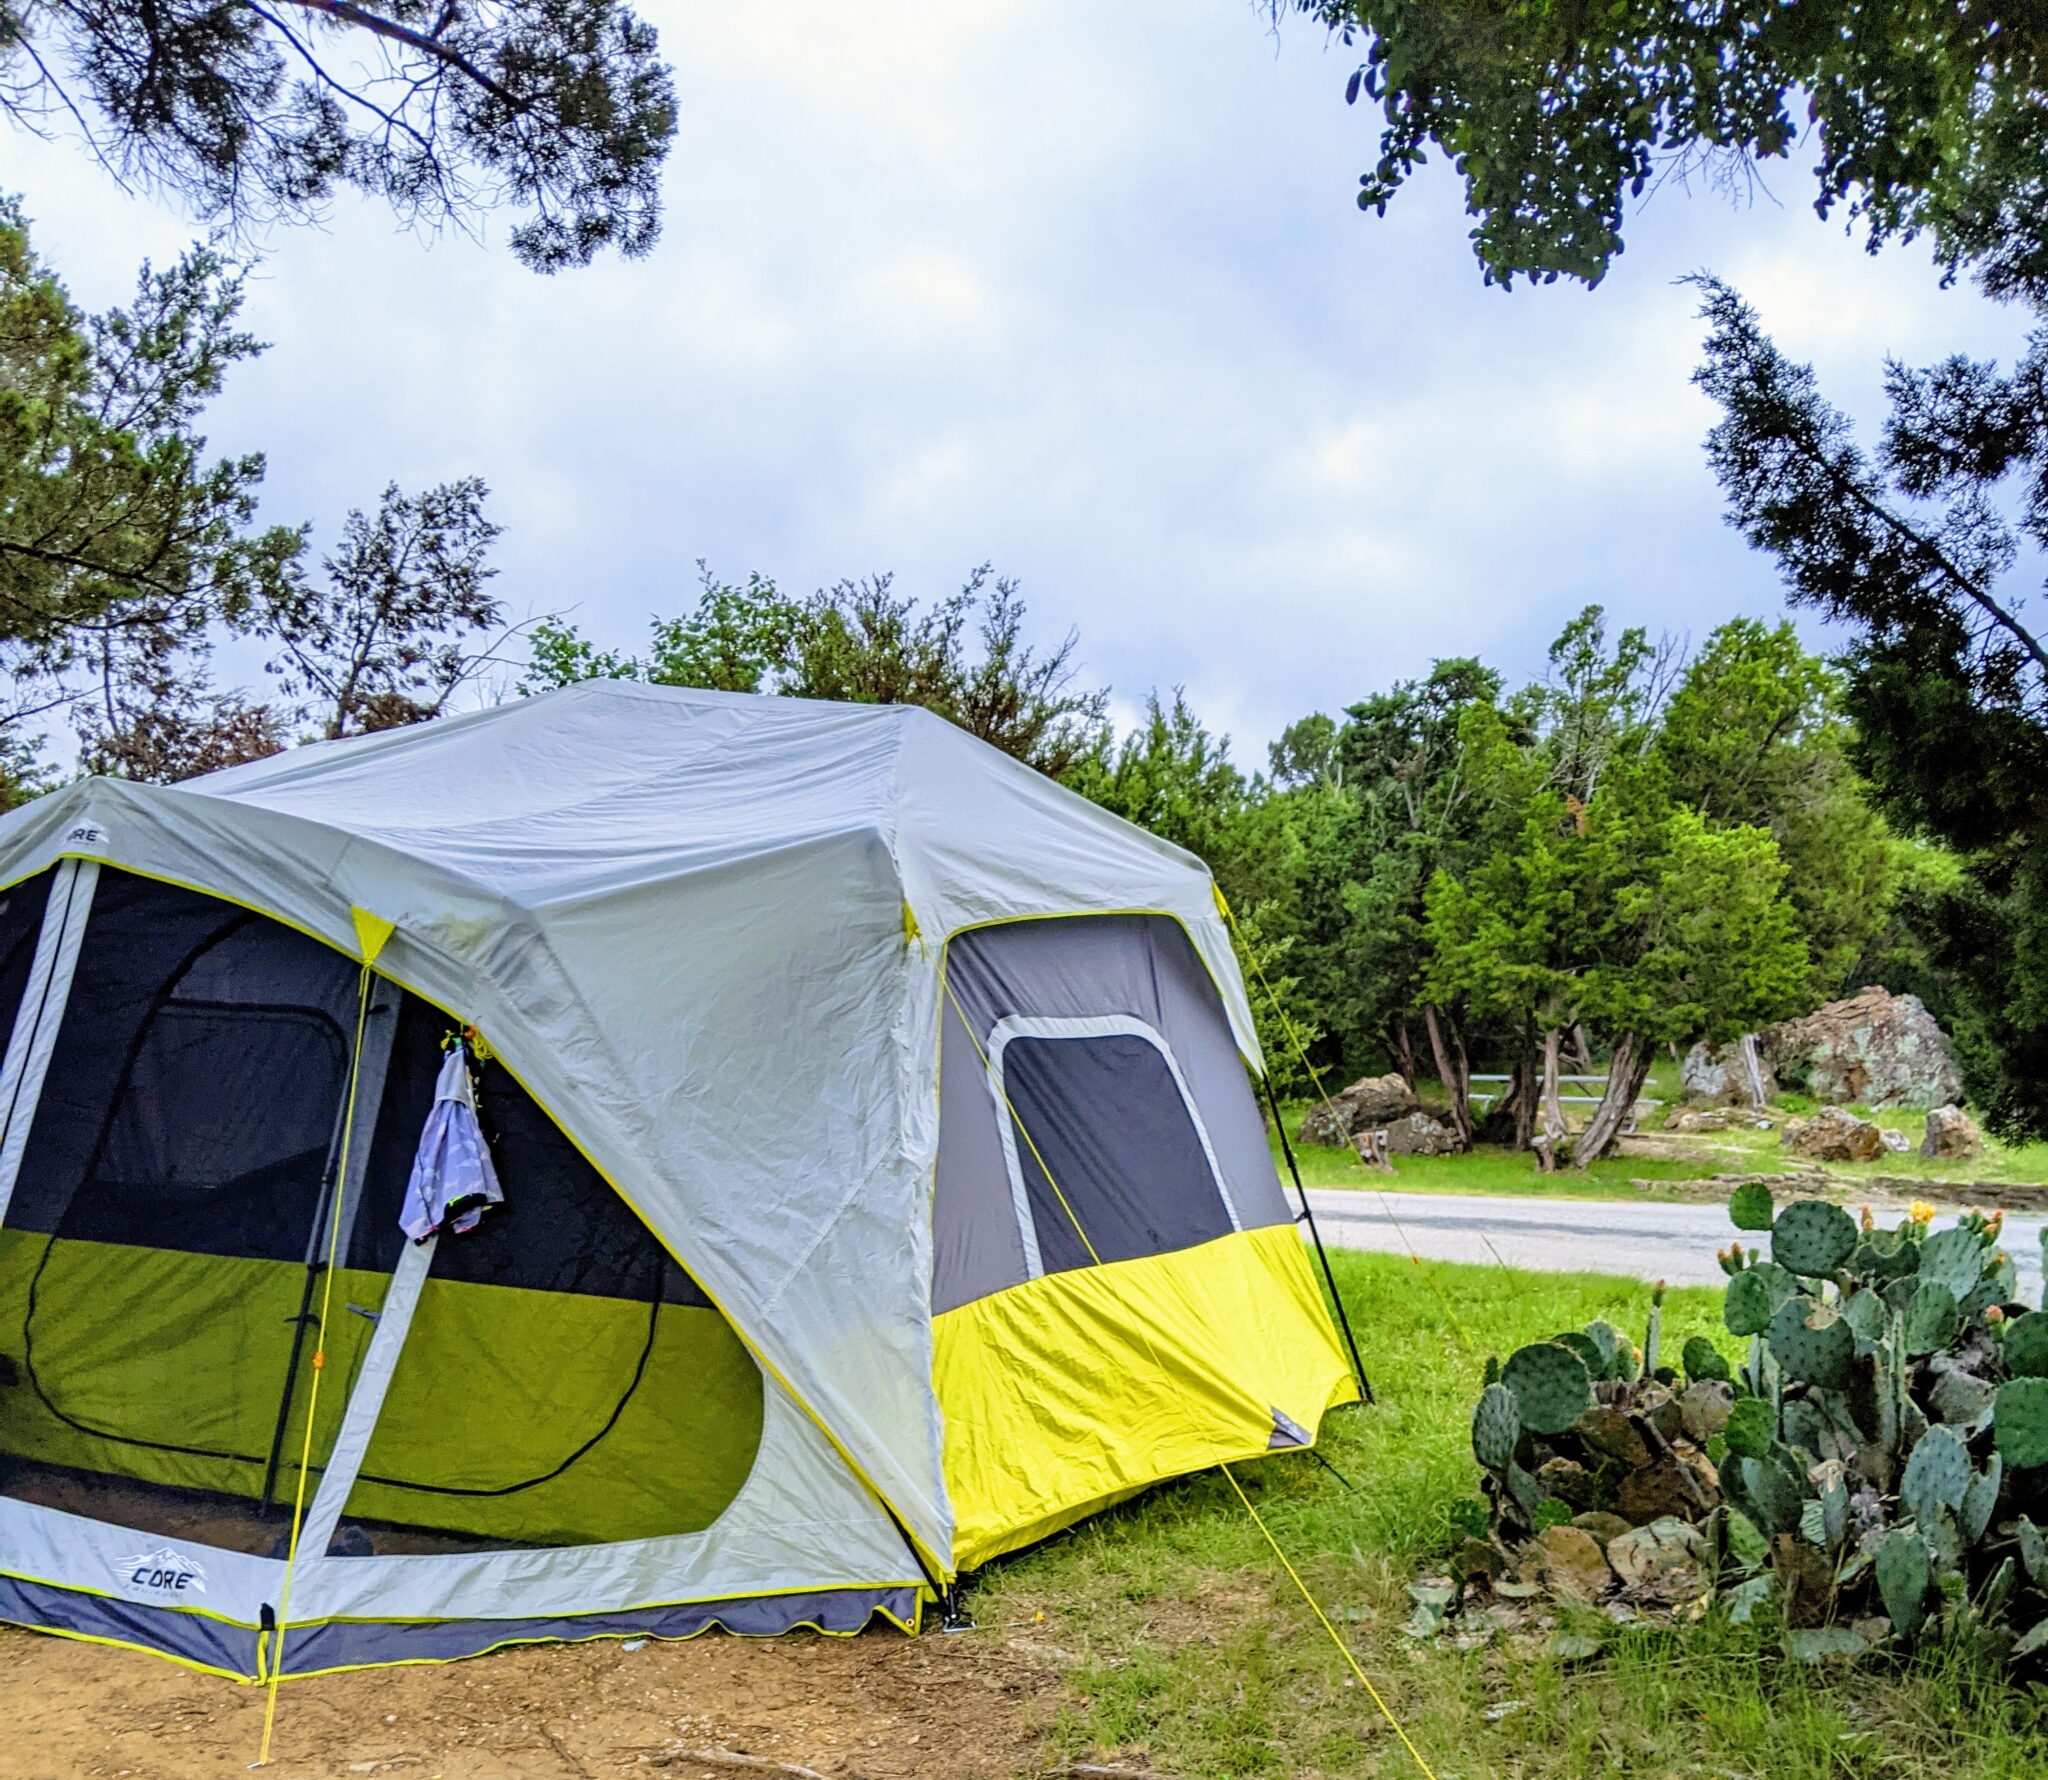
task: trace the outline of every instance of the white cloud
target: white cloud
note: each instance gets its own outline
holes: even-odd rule
[[[1087,663],[1135,711],[1147,687],[1180,684],[1248,762],[1298,712],[1339,707],[1442,654],[1484,652],[1511,673],[1533,672],[1561,620],[1593,598],[1627,622],[1699,631],[1730,611],[1774,608],[1775,576],[1727,531],[1698,444],[1711,413],[1689,381],[1701,333],[1681,273],[1721,267],[1859,416],[1874,415],[1882,352],[2010,351],[2018,319],[1939,283],[1910,247],[1874,260],[1813,217],[1790,169],[1778,177],[1783,209],[1665,192],[1630,225],[1630,248],[1601,289],[1483,290],[1459,191],[1436,167],[1380,221],[1359,215],[1350,196],[1373,149],[1373,120],[1341,103],[1346,61],[1301,27],[1273,42],[1244,0],[1125,0],[1119,5],[878,3],[808,10],[655,6],[684,100],[662,244],[648,260],[535,279],[490,240],[419,242],[365,202],[339,202],[326,228],[277,233],[249,307],[272,353],[236,376],[210,427],[220,448],[267,450],[273,514],[316,519],[322,538],[385,483],[481,472],[507,525],[501,586],[517,609],[568,607],[608,641],[636,641],[648,611],[686,598],[698,555],[729,573],[757,567],[798,588],[891,566],[905,589],[942,593],[983,558],[1020,578],[1048,637],[1078,624]],[[9,165],[49,254],[92,305],[124,297],[136,259],[173,253],[191,230],[162,208],[120,198],[81,156],[11,137]]]

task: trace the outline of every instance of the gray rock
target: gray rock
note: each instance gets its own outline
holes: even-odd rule
[[[1873,1122],[1858,1118],[1840,1107],[1829,1106],[1809,1118],[1787,1120],[1780,1138],[1782,1147],[1817,1161],[1849,1162],[1871,1160],[1885,1152],[1883,1133]]]
[[[1912,1147],[1910,1140],[1904,1133],[1890,1128],[1880,1128],[1880,1138],[1886,1150],[1893,1153],[1902,1154],[1909,1153]]]
[[[1724,1045],[1694,1044],[1681,1064],[1681,1092],[1686,1101],[1707,1105],[1749,1106],[1751,1099],[1750,1084],[1738,1041]],[[1779,1088],[1766,1058],[1759,1056],[1765,1098],[1775,1098]]]
[[[1960,1101],[1963,1084],[1947,1037],[1917,996],[1892,994],[1880,987],[1867,987],[1852,997],[1825,1005],[1811,1014],[1767,1029],[1759,1035],[1760,1050],[1781,1084],[1828,1104],[1929,1108]]]
[[[1982,1134],[1967,1114],[1957,1106],[1950,1104],[1933,1108],[1928,1112],[1924,1136],[1919,1153],[1926,1158],[1965,1160],[1980,1156],[1983,1146]]]
[[[1444,1124],[1423,1112],[1415,1111],[1385,1126],[1388,1136],[1387,1148],[1390,1154],[1438,1155],[1456,1153],[1457,1138]]]
[[[1297,1132],[1300,1142],[1346,1148],[1360,1131],[1384,1127],[1420,1109],[1413,1091],[1397,1072],[1381,1076],[1363,1078],[1311,1108],[1304,1116]]]

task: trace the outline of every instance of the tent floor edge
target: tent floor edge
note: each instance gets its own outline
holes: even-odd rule
[[[739,1637],[768,1638],[806,1629],[827,1636],[857,1636],[878,1621],[910,1635],[919,1631],[927,1589],[921,1581],[811,1590],[543,1619],[459,1620],[334,1620],[292,1625],[285,1634],[281,1680],[362,1669],[456,1661],[512,1646],[635,1638],[680,1642],[717,1629]],[[258,1642],[275,1634],[201,1613],[123,1601],[113,1597],[0,1575],[0,1623],[71,1639],[132,1649],[235,1682],[253,1684],[268,1679]]]

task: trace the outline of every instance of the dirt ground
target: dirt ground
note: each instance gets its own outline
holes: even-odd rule
[[[679,1760],[678,1749],[707,1749],[764,1757],[838,1780],[906,1780],[909,1776],[999,1780],[1041,1772],[1040,1731],[1051,1715],[1057,1683],[1053,1669],[995,1626],[958,1637],[877,1631],[848,1640],[802,1635],[752,1642],[716,1634],[628,1650],[616,1642],[516,1650],[449,1665],[385,1669],[287,1682],[281,1689],[270,1771],[285,1780],[386,1776],[407,1780],[578,1780],[633,1773],[693,1780],[730,1780],[744,1769]],[[147,1655],[0,1627],[0,1780],[218,1780],[245,1772],[259,1750],[262,1690],[187,1671]]]

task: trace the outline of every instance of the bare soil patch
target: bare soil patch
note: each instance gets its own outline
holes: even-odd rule
[[[299,1780],[392,1776],[402,1780],[578,1780],[635,1773],[681,1780],[731,1780],[731,1771],[673,1759],[677,1748],[734,1751],[806,1767],[834,1780],[898,1780],[931,1775],[996,1780],[1041,1772],[1041,1735],[1058,1685],[1052,1661],[991,1628],[960,1637],[873,1632],[847,1640],[799,1634],[771,1641],[745,1641],[714,1632],[686,1642],[533,1647],[448,1665],[384,1669],[291,1681],[282,1686],[270,1773]],[[0,1627],[0,1696],[8,1705],[0,1738],[0,1771],[10,1780],[216,1780],[244,1773],[259,1749],[263,1690],[193,1673],[142,1654]]]

